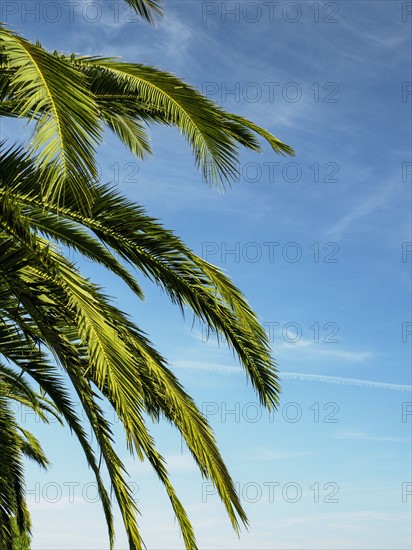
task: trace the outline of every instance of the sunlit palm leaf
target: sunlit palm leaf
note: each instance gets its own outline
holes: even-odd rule
[[[225,336],[256,390],[263,405],[270,408],[278,406],[279,384],[266,333],[242,294],[220,270],[197,256],[161,224],[109,186],[98,184],[94,149],[101,139],[101,126],[106,124],[139,159],[151,153],[146,125],[154,122],[177,127],[185,137],[206,180],[214,184],[237,180],[239,145],[259,152],[258,136],[267,141],[276,153],[294,155],[293,150],[267,131],[245,118],[228,113],[177,77],[151,67],[103,58],[88,58],[49,53],[0,25],[0,116],[27,118],[34,124],[33,139],[27,149],[29,156],[16,147],[1,152],[0,160],[0,354],[15,367],[0,365],[0,446],[9,445],[10,452],[0,455],[0,547],[11,544],[15,522],[22,533],[29,530],[30,522],[24,496],[22,455],[48,466],[38,440],[15,423],[9,405],[11,400],[32,408],[45,422],[50,414],[64,419],[79,441],[95,477],[107,522],[111,549],[114,539],[111,503],[100,470],[100,461],[106,466],[132,550],[142,549],[143,543],[136,519],[137,509],[127,482],[125,469],[115,451],[112,430],[99,403],[102,397],[113,409],[122,423],[130,452],[148,460],[164,486],[176,516],[187,548],[196,549],[194,531],[169,479],[165,461],[158,451],[146,424],[146,413],[154,420],[164,418],[178,428],[203,476],[213,481],[235,530],[248,522],[232,480],[221,457],[209,424],[140,328],[110,302],[102,290],[84,277],[58,247],[65,246],[108,269],[125,281],[138,299],[144,297],[139,284],[129,270],[130,266],[160,286],[183,312],[188,308],[213,331]],[[158,0],[125,0],[142,17],[152,23],[162,13]],[[99,464],[69,395],[75,390],[96,440]],[[41,395],[35,393],[25,379],[27,374],[40,387]]]
[[[276,137],[246,119],[227,113],[192,87],[172,74],[144,65],[119,62],[115,59],[95,58],[79,58],[72,55],[71,60],[76,68],[87,75],[91,90],[104,117],[123,118],[123,124],[143,120],[177,126],[191,146],[197,167],[202,169],[205,180],[215,184],[235,181],[238,176],[238,150],[239,144],[255,151],[261,150],[255,134],[266,139],[277,153],[293,154],[292,148],[284,144]]]
[[[7,98],[13,101],[19,117],[27,117],[36,124],[30,148],[36,155],[36,160],[41,167],[52,165],[55,171],[51,184],[45,191],[46,195],[58,195],[64,192],[64,186],[70,188],[78,198],[80,204],[89,198],[85,181],[89,181],[97,176],[94,154],[95,145],[100,141],[100,125],[97,116],[97,108],[91,95],[84,84],[84,76],[72,66],[0,25],[0,48],[2,53],[6,52],[7,62],[6,68],[11,74]]]

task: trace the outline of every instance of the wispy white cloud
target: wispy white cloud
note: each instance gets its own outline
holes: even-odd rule
[[[27,494],[27,501],[30,508],[34,511],[46,511],[68,509],[72,509],[80,505],[97,504],[99,507],[101,502],[95,501],[95,496],[86,497],[69,495],[65,496],[59,496],[58,492],[65,490],[68,494],[69,490],[69,482],[65,485],[54,483],[54,485],[58,487],[55,490],[56,494],[51,497],[53,482],[50,482],[50,494],[48,497],[48,489],[42,487],[41,498],[37,495]],[[80,490],[85,490],[83,486]],[[92,492],[92,489],[90,489],[90,496]]]
[[[394,180],[384,182],[378,189],[374,189],[370,195],[357,203],[354,207],[327,230],[326,235],[332,239],[341,239],[343,235],[347,230],[351,229],[354,224],[373,213],[377,208],[388,206],[391,196],[395,196],[398,185]]]
[[[173,366],[178,368],[196,370],[202,370],[216,372],[223,374],[244,374],[243,369],[236,367],[232,367],[224,364],[208,362],[184,361],[174,361]]]
[[[190,454],[182,454],[172,453],[164,456],[168,472],[173,473],[185,473],[197,471],[197,467]],[[124,462],[126,464],[127,470],[130,474],[143,474],[152,473],[154,470],[147,460],[143,462],[131,459],[127,456]]]
[[[166,456],[166,462],[168,471],[173,472],[190,472],[198,470],[196,465],[191,455],[187,454],[170,454]]]
[[[194,36],[194,31],[174,14],[171,10],[169,10],[160,29],[163,31],[165,43],[167,43],[167,49],[164,50],[168,55],[182,57],[187,53]]]
[[[348,522],[353,526],[359,522],[364,523],[364,522],[373,521],[398,522],[406,518],[403,514],[363,510],[359,511],[335,513],[336,514],[318,514],[314,515],[310,514],[299,516],[295,515],[291,517],[283,519],[279,519],[278,526],[284,527],[302,525],[306,523],[312,523],[317,520],[320,524],[324,521],[328,522],[328,527],[332,529],[337,529],[341,530],[343,522]]]
[[[289,452],[273,451],[269,449],[257,449],[252,454],[252,452],[242,455],[241,458],[246,460],[255,461],[265,461],[284,460],[288,459],[305,457],[312,456],[316,453],[308,452]]]
[[[296,342],[287,342],[283,341],[275,345],[277,353],[284,352],[296,354],[304,352],[306,359],[310,354],[314,355],[318,358],[322,357],[329,358],[340,359],[353,362],[362,362],[373,358],[374,354],[369,351],[353,351],[337,348],[333,342],[321,344],[309,339],[301,338]],[[200,341],[211,349],[219,350],[226,341],[221,337],[219,342],[215,334],[208,335],[199,331],[192,331],[192,334],[197,341]],[[282,335],[278,331],[274,336],[274,340],[282,340]]]
[[[405,33],[399,32],[399,29],[395,29],[394,25],[386,27],[379,27],[379,32],[372,32],[371,27],[364,24],[362,17],[357,19],[352,17],[350,24],[348,18],[342,17],[340,19],[340,26],[354,35],[358,39],[371,45],[372,41],[374,46],[378,45],[387,48],[399,48],[400,45],[406,42],[407,38],[407,34]]]
[[[306,358],[310,354],[338,359],[348,360],[354,362],[362,362],[373,357],[373,353],[366,351],[355,352],[342,349],[337,349],[329,344],[320,346],[320,345],[312,340],[302,338],[295,343],[283,342],[276,347],[277,350],[281,350],[289,352],[295,352],[304,349]]]
[[[367,441],[388,442],[411,443],[411,438],[404,437],[386,436],[374,436],[369,434],[365,432],[340,432],[336,434],[335,433],[334,438],[338,439],[351,440],[362,440]]]

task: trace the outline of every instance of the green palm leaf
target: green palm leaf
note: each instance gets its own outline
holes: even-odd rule
[[[20,117],[27,117],[35,123],[31,149],[39,166],[43,168],[50,165],[54,168],[53,177],[48,187],[44,189],[45,195],[59,196],[67,185],[76,195],[80,204],[89,198],[84,182],[98,177],[94,157],[94,148],[100,140],[100,126],[94,101],[84,84],[84,76],[72,66],[0,25],[0,52],[6,55],[6,60],[3,64],[3,69],[8,71],[10,81],[6,98],[14,102],[14,109]]]
[[[93,94],[104,120],[123,120],[123,125],[130,125],[132,121],[138,122],[142,120],[176,126],[187,140],[194,154],[196,166],[202,170],[204,179],[214,184],[221,182],[234,182],[238,176],[238,147],[241,145],[258,152],[260,147],[254,135],[258,134],[269,142],[275,152],[283,154],[294,154],[292,148],[282,143],[278,138],[244,118],[236,116],[226,112],[189,85],[171,74],[148,66],[121,62],[115,59],[103,58],[81,58],[73,56],[69,59],[78,70],[86,74]],[[139,148],[135,145],[140,154],[149,150],[143,136]],[[133,152],[133,145],[122,137],[121,133],[116,127],[112,128]]]
[[[150,23],[153,24],[157,18],[163,16],[163,12],[160,0],[125,0],[128,5],[139,15]]]
[[[0,548],[7,550],[13,550],[16,537],[22,542],[29,539],[31,526],[30,517],[25,500],[25,494],[23,472],[23,457],[33,460],[41,467],[47,468],[49,463],[38,440],[27,430],[18,425],[11,407],[12,403],[16,402],[30,408],[45,422],[50,422],[46,413],[50,413],[60,420],[55,408],[40,395],[35,393],[21,374],[0,362],[0,515]]]
[[[144,297],[132,269],[159,285],[183,313],[189,307],[197,318],[226,339],[256,390],[264,407],[277,408],[279,395],[278,375],[266,334],[243,295],[219,269],[200,258],[176,236],[111,187],[97,182],[95,151],[105,124],[140,160],[152,153],[146,125],[156,123],[177,127],[188,142],[205,179],[214,185],[237,180],[239,146],[260,152],[259,138],[263,138],[277,154],[294,155],[293,149],[261,127],[243,117],[228,113],[172,74],[140,64],[124,63],[111,58],[67,56],[48,52],[0,25],[0,116],[27,118],[34,128],[32,141],[24,148],[3,148],[0,157],[0,354],[10,365],[0,364],[0,447],[8,449],[0,454],[0,546],[10,550],[17,531],[26,535],[30,529],[30,519],[24,497],[23,456],[47,468],[48,462],[36,438],[17,424],[9,407],[12,400],[33,409],[46,423],[50,414],[66,422],[79,441],[96,479],[108,528],[110,547],[115,543],[111,503],[100,469],[106,467],[132,550],[144,548],[136,516],[138,511],[127,482],[127,473],[115,450],[112,430],[100,402],[108,404],[120,419],[130,453],[148,461],[164,486],[177,519],[187,548],[196,549],[195,532],[169,478],[165,461],[158,452],[146,422],[147,416],[157,422],[161,417],[175,426],[183,437],[202,475],[213,481],[235,530],[248,522],[232,480],[217,447],[212,430],[163,357],[157,352],[144,332],[111,302],[102,289],[84,277],[60,250],[64,246],[101,265],[120,277],[140,300]],[[152,24],[162,13],[159,0],[126,0],[135,12]],[[94,451],[69,394],[76,393],[97,442]],[[30,377],[42,393],[37,394],[26,380]]]

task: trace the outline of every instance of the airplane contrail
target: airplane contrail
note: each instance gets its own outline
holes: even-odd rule
[[[401,391],[412,392],[412,385],[396,384],[363,379],[329,376],[317,374],[303,373],[285,372],[279,371],[280,379],[289,379],[339,384],[394,391]],[[223,374],[244,374],[244,369],[219,364],[207,363],[189,363],[178,361],[174,365],[178,368],[197,370],[204,370],[222,373]]]
[[[369,388],[412,392],[412,386],[408,385],[379,382],[371,380],[358,379],[341,377],[329,376],[314,374],[295,373],[287,372],[280,372],[280,377],[287,379],[298,379],[317,382],[322,382],[355,386],[367,387]]]

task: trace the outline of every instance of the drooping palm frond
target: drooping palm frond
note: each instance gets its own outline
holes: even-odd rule
[[[165,486],[188,548],[196,548],[193,530],[168,478],[166,467],[146,427],[143,415],[146,411],[155,418],[164,417],[179,429],[202,474],[214,482],[235,529],[239,529],[238,520],[247,521],[232,481],[221,457],[209,425],[192,400],[185,392],[163,358],[158,354],[142,331],[123,313],[111,305],[100,289],[88,281],[39,234],[67,246],[101,263],[125,280],[139,298],[141,291],[124,265],[114,258],[115,253],[163,288],[172,300],[182,308],[190,307],[198,318],[227,337],[266,407],[276,406],[278,401],[278,383],[266,336],[245,299],[225,275],[190,251],[176,236],[147,215],[143,210],[106,186],[94,186],[93,205],[89,212],[84,212],[67,192],[64,207],[42,196],[40,183],[48,171],[37,171],[33,161],[17,149],[8,149],[0,157],[1,184],[0,189],[0,251],[4,292],[9,301],[0,313],[8,322],[0,331],[2,354],[33,377],[54,403],[79,439],[96,475],[93,454],[73,416],[62,382],[40,351],[35,352],[33,342],[39,342],[51,351],[60,365],[64,368],[82,404],[96,437],[111,479],[129,537],[130,548],[140,548],[142,543],[135,519],[136,510],[124,478],[124,468],[113,449],[111,430],[96,401],[93,386],[106,398],[122,422],[130,450],[147,459]],[[31,343],[28,348],[16,328],[22,329]],[[110,507],[106,501],[105,512],[110,527],[111,518]],[[100,491],[104,502],[105,493],[102,485]]]
[[[121,510],[128,535],[130,548],[141,548],[142,544],[136,522],[136,510],[127,484],[124,479],[122,465],[111,445],[111,433],[110,428],[95,401],[93,393],[85,377],[89,372],[89,379],[92,379],[92,369],[87,361],[80,370],[82,352],[74,346],[79,337],[75,330],[72,345],[67,342],[69,335],[65,330],[64,339],[59,343],[56,327],[49,323],[36,323],[32,329],[32,333],[38,333],[41,338],[55,353],[61,365],[65,367],[77,391],[95,434],[108,469],[116,496]],[[48,374],[52,369],[47,364],[45,360],[34,347],[29,354],[25,351],[27,347],[18,332],[0,326],[0,341],[3,355],[30,374],[55,402],[82,443],[82,438],[77,426],[72,424],[73,418],[67,417],[67,406],[62,401],[63,393],[56,378],[45,377],[44,370]],[[139,454],[150,453],[150,462],[157,466],[152,457],[158,457],[157,461],[161,466],[162,460],[156,453],[151,439],[147,432],[141,417],[138,403],[125,402],[123,389],[116,384],[118,373],[128,367],[133,372],[132,365],[114,364],[113,352],[109,361],[104,354],[110,351],[110,343],[103,338],[101,343],[96,345],[95,359],[103,369],[107,366],[112,370],[111,375],[116,394],[120,392],[120,397],[114,397],[116,410],[121,411],[121,407],[128,407],[129,424],[134,426],[134,440],[139,442]],[[195,548],[193,531],[183,509],[174,492],[164,468],[158,472],[164,479],[179,521],[183,524],[183,534],[188,548]],[[29,303],[20,286],[20,298],[22,304],[30,309],[34,318],[41,318],[43,304],[33,300]],[[137,399],[142,400],[139,394],[140,383],[135,372],[134,378],[135,386],[133,390]],[[18,271],[14,276],[14,288],[11,276],[8,281],[10,290],[15,294]],[[82,291],[79,284],[77,289],[72,289],[78,301]],[[96,314],[86,310],[84,314],[92,317],[90,325],[96,320]],[[33,274],[26,270],[22,275],[24,280],[32,278]],[[43,274],[46,280],[51,284],[56,276],[52,277]],[[53,284],[46,286],[53,297]],[[107,324],[103,319],[102,328]],[[91,300],[95,300],[95,296],[89,296]],[[83,302],[83,308],[88,309]],[[91,462],[90,454],[87,459]],[[66,304],[66,311],[70,311]]]
[[[21,450],[20,443],[17,436],[17,428],[11,411],[7,399],[0,395],[0,443],[2,451],[0,454],[0,541],[1,547],[8,550],[12,548],[13,532],[13,520],[16,518],[18,528],[20,532],[25,532],[29,530],[30,524],[27,508],[24,496],[23,467],[21,457]]]
[[[65,303],[59,303],[52,285],[45,284],[41,279],[35,266],[35,259],[33,256],[33,266],[26,262],[15,267],[13,271],[3,277],[4,294],[8,296],[8,300],[1,303],[1,316],[8,321],[0,325],[0,347],[2,355],[24,372],[31,376],[54,404],[80,442],[89,464],[95,475],[109,530],[110,541],[113,542],[113,527],[110,500],[102,480],[99,467],[85,431],[82,426],[64,380],[38,345],[41,344],[51,351],[60,364],[65,361],[69,363],[74,371],[80,360],[78,351],[71,346],[64,331],[60,326],[68,323],[70,319],[58,314],[58,310],[64,311]],[[87,386],[84,390],[90,393],[92,389]],[[47,291],[47,303],[43,298]]]
[[[195,157],[196,166],[202,169],[204,177],[212,183],[234,179],[237,174],[237,148],[235,139],[227,131],[223,123],[222,113],[214,103],[204,97],[192,87],[172,75],[147,66],[122,62],[112,59],[101,59],[92,58],[78,61],[80,70],[83,69],[90,81],[90,85],[97,102],[103,113],[112,111],[111,105],[122,104],[129,108],[130,116],[136,119],[160,122],[176,126],[188,141]]]
[[[228,278],[220,270],[198,257],[171,232],[166,230],[157,222],[145,214],[144,210],[126,199],[106,186],[95,186],[93,206],[90,214],[84,213],[67,194],[64,209],[49,201],[46,215],[39,204],[41,197],[31,163],[27,161],[25,171],[20,170],[18,183],[4,179],[4,189],[13,194],[13,202],[21,201],[27,208],[27,223],[34,226],[46,235],[83,253],[95,241],[86,229],[93,232],[98,239],[96,246],[101,242],[111,248],[107,251],[108,260],[98,257],[105,266],[113,270],[130,285],[131,275],[112,266],[110,249],[162,287],[173,301],[183,308],[188,305],[200,320],[206,323],[214,330],[224,335],[239,357],[240,361],[246,369],[264,404],[276,406],[278,387],[266,334],[244,297]],[[69,220],[74,229],[72,238],[59,227],[65,227],[64,219]],[[20,162],[13,152],[6,156],[5,163]],[[6,168],[4,172],[15,173]]]
[[[29,539],[31,526],[30,517],[26,504],[23,471],[23,456],[32,460],[45,469],[50,465],[39,442],[32,433],[20,426],[16,421],[14,404],[32,409],[42,421],[48,423],[51,416],[61,420],[53,404],[40,395],[34,392],[22,374],[0,362],[0,510],[0,547],[5,550],[15,550],[14,542],[17,536],[20,540]]]
[[[101,139],[101,122],[107,125],[138,158],[145,158],[151,151],[145,123],[160,123],[177,127],[188,142],[194,155],[196,166],[201,169],[205,180],[215,185],[234,182],[238,176],[239,145],[260,152],[260,145],[255,136],[260,136],[268,142],[276,153],[294,155],[293,149],[267,131],[244,118],[227,112],[192,87],[174,75],[149,66],[127,63],[111,58],[67,56],[56,53],[50,54],[37,44],[33,44],[0,25],[0,77],[1,115],[25,117],[35,122],[34,137],[31,147],[41,167],[53,161],[55,168],[55,175],[45,192],[61,193],[69,188],[80,204],[89,204],[90,200],[85,183],[97,177],[94,150]]]
[[[50,418],[54,418],[62,424],[60,416],[53,402],[40,395],[35,392],[25,379],[23,370],[19,373],[6,365],[0,363],[0,393],[16,402],[21,406],[27,407],[33,410],[37,417],[46,423],[50,423]],[[24,435],[31,437],[26,431]]]
[[[162,2],[159,0],[125,0],[126,3],[140,16],[147,21],[152,24],[156,21],[156,19],[163,15]]]
[[[115,363],[115,333],[106,320],[98,317],[94,307],[84,300],[89,298],[92,304],[97,298],[82,291],[82,286],[87,284],[86,280],[73,281],[74,273],[65,272],[64,281],[58,279],[57,268],[63,269],[68,267],[64,260],[60,258],[62,265],[54,266],[48,260],[48,251],[37,248],[37,258],[34,250],[32,236],[27,234],[21,217],[13,217],[8,214],[8,231],[19,241],[20,245],[31,249],[26,251],[26,256],[34,258],[32,262],[25,262],[8,271],[3,278],[7,284],[9,296],[16,296],[15,304],[8,307],[2,316],[4,318],[10,310],[14,314],[17,295],[22,307],[28,311],[35,322],[31,324],[29,333],[26,320],[24,327],[26,333],[38,338],[52,350],[59,361],[67,370],[74,384],[95,433],[107,466],[128,534],[130,548],[142,548],[142,543],[136,523],[136,511],[130,491],[123,475],[123,467],[111,445],[111,434],[110,429],[95,401],[94,396],[84,377],[90,369],[88,361],[80,372],[82,354],[75,345],[79,338],[78,331],[74,330],[73,345],[69,344],[67,331],[59,336],[59,324],[68,325],[71,321],[76,329],[75,312],[68,302],[69,294],[64,290],[71,290],[72,299],[83,307],[82,318],[88,319],[92,330],[96,330],[96,322],[102,321],[99,328],[111,332],[112,341],[102,338],[96,345],[94,359],[104,367],[112,367],[111,378],[124,365]],[[89,462],[98,478],[100,476],[83,434],[64,401],[65,396],[55,376],[51,379],[42,374],[47,366],[44,356],[39,355],[33,345],[28,353],[19,332],[10,328],[0,326],[0,337],[2,353],[8,359],[30,374],[55,402],[83,445]],[[141,411],[132,403],[124,404],[117,396],[116,407],[118,411],[127,404],[130,408],[130,417],[137,426],[134,430],[135,441],[139,441],[139,455],[142,448],[156,457],[151,439],[148,435],[141,417]],[[160,471],[168,486],[168,492],[172,499],[177,516],[183,527],[183,533],[188,548],[195,548],[193,531],[167,477],[166,471]],[[65,319],[59,321],[59,317],[53,315],[53,304],[68,313]],[[108,520],[111,542],[113,541],[113,533],[111,527],[111,516],[109,512]],[[28,281],[35,285],[37,296],[32,294],[33,287],[27,289]],[[83,332],[89,329],[80,321],[80,326],[83,330],[82,336],[87,339]],[[48,303],[44,304],[41,298],[47,291]],[[136,397],[142,401],[138,393],[139,385],[134,389]],[[110,362],[104,355],[109,352]],[[47,271],[42,266],[46,261]],[[99,338],[99,332],[93,333]],[[115,383],[115,391],[119,391]],[[123,397],[122,390],[119,397]],[[57,282],[63,283],[60,287]]]
[[[205,180],[213,184],[235,181],[238,175],[238,163],[239,145],[260,152],[260,146],[255,135],[265,138],[276,153],[294,155],[293,149],[268,132],[245,118],[228,113],[201,94],[197,90],[174,75],[149,66],[122,62],[116,59],[107,58],[70,56],[70,60],[78,70],[85,73],[90,84],[90,88],[99,108],[102,118],[133,152],[138,139],[140,144],[139,155],[147,151],[145,135],[136,134],[136,139],[130,143],[122,137],[120,130],[142,121],[155,122],[176,126],[188,141],[194,155],[196,166],[201,169]],[[118,121],[120,129],[110,125],[112,120]]]
[[[146,126],[154,122],[177,127],[189,143],[197,166],[212,185],[237,179],[239,145],[259,152],[258,136],[267,141],[276,153],[293,155],[293,150],[267,131],[245,118],[228,113],[172,74],[139,64],[124,63],[112,58],[67,56],[48,52],[0,25],[0,116],[27,118],[34,126],[33,139],[25,148],[4,148],[0,154],[0,355],[13,366],[0,365],[0,446],[9,445],[9,452],[0,456],[0,546],[9,549],[15,522],[22,533],[31,527],[24,496],[22,456],[29,457],[46,467],[47,461],[36,438],[15,423],[9,405],[12,400],[33,409],[47,422],[47,414],[55,414],[66,422],[79,441],[96,479],[108,528],[110,545],[113,549],[114,534],[111,501],[100,470],[100,462],[106,467],[123,519],[131,550],[144,547],[136,517],[138,511],[127,482],[127,473],[115,450],[112,430],[101,405],[102,398],[114,410],[122,424],[130,453],[148,461],[165,487],[187,548],[196,549],[194,531],[169,479],[165,461],[158,452],[145,419],[165,419],[179,430],[203,476],[213,481],[235,530],[248,522],[232,480],[217,447],[212,430],[167,363],[135,322],[113,305],[102,289],[84,277],[57,247],[65,246],[100,264],[121,278],[139,299],[144,294],[130,267],[160,286],[182,312],[187,308],[212,330],[224,335],[259,395],[261,403],[268,408],[277,408],[279,389],[277,373],[266,334],[243,295],[223,272],[196,255],[180,239],[111,187],[97,182],[95,152],[105,124],[141,160],[151,153]],[[142,17],[152,23],[161,13],[159,0],[125,0]],[[96,439],[99,462],[70,396],[74,390]],[[30,376],[42,391],[39,397],[25,380]]]
[[[153,442],[146,429],[142,415],[145,410],[153,409],[153,404],[180,429],[203,472],[214,481],[226,505],[233,523],[237,527],[236,512],[245,519],[232,482],[219,453],[209,427],[190,399],[170,376],[164,376],[165,366],[162,359],[150,346],[141,333],[117,310],[109,306],[95,288],[73,271],[66,262],[40,239],[27,232],[27,220],[20,210],[18,215],[4,212],[7,201],[3,198],[3,211],[0,219],[7,220],[5,231],[11,234],[20,245],[27,247],[25,256],[38,255],[34,263],[22,266],[24,281],[33,279],[33,272],[38,274],[40,280],[49,282],[63,292],[61,306],[75,317],[80,338],[87,344],[89,363],[82,374],[90,379],[108,399],[116,411],[124,426],[129,444],[141,457],[146,456],[155,469],[165,486],[181,526],[184,539],[188,548],[195,548],[193,530],[167,476],[163,460],[154,448]],[[125,499],[123,482],[123,492],[116,493],[129,533],[130,543],[138,546],[138,532],[133,525],[134,510]],[[149,362],[152,366],[149,378],[162,374],[161,387],[155,397],[142,387],[140,370],[147,369]],[[32,314],[35,307],[37,318],[43,303],[28,302],[27,294],[20,286],[18,294],[23,305],[29,308]],[[113,471],[116,455],[110,457],[108,467],[115,489],[119,487],[119,468]],[[75,357],[67,361],[67,355],[57,351],[60,361],[77,380],[80,372],[72,373]],[[9,347],[2,351],[10,359],[16,361],[16,345],[11,351]],[[16,274],[8,280],[11,293],[16,293]],[[51,337],[46,340],[43,322],[37,330],[50,347]],[[52,303],[53,291],[53,286],[48,288],[47,295]],[[172,396],[175,404],[167,402],[166,396]],[[101,442],[101,428],[96,438]],[[107,436],[103,448],[107,447]],[[102,426],[101,419],[96,425]],[[166,385],[169,377],[169,390]],[[45,262],[45,269],[40,267]]]

